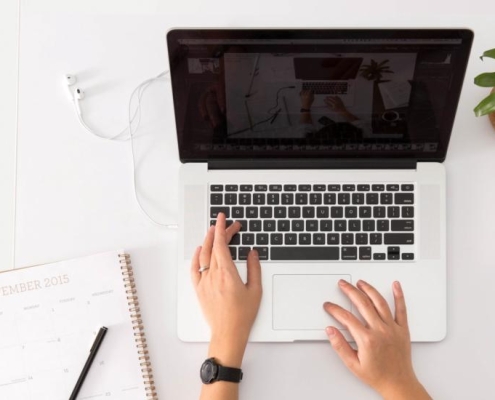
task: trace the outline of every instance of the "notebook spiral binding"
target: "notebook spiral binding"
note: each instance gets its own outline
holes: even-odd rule
[[[119,254],[119,259],[121,267],[123,278],[125,285],[127,298],[132,321],[136,345],[138,352],[141,369],[146,392],[147,400],[158,400],[148,351],[146,341],[143,323],[140,311],[139,303],[133,275],[133,271],[129,254]]]

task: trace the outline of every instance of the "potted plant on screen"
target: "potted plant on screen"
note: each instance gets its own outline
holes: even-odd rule
[[[372,59],[369,64],[364,65],[360,68],[361,76],[370,81],[374,81],[378,82],[381,81],[384,74],[392,74],[394,73],[390,68],[388,59],[378,62]]]
[[[492,89],[490,94],[477,105],[474,109],[475,115],[478,116],[488,115],[491,123],[495,129],[495,72],[491,72],[489,73],[483,73],[475,77],[474,82],[477,85],[483,87],[491,87]],[[480,57],[482,61],[484,57],[492,58],[495,59],[495,49],[491,49],[484,52],[481,57]]]

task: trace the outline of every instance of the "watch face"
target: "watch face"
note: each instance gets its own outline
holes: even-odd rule
[[[203,364],[200,371],[200,376],[203,383],[209,383],[213,382],[216,378],[218,374],[218,367],[212,360],[208,359]]]

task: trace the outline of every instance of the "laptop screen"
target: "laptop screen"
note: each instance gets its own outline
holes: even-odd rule
[[[468,30],[206,30],[171,30],[167,36],[175,115],[181,161],[203,161],[215,159],[298,158],[412,158],[420,161],[445,159],[472,42],[473,34]]]

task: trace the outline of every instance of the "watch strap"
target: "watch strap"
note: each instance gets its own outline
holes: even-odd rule
[[[216,380],[219,381],[226,381],[231,382],[238,383],[242,380],[243,374],[242,370],[241,369],[226,367],[219,365],[218,366],[218,374]]]

